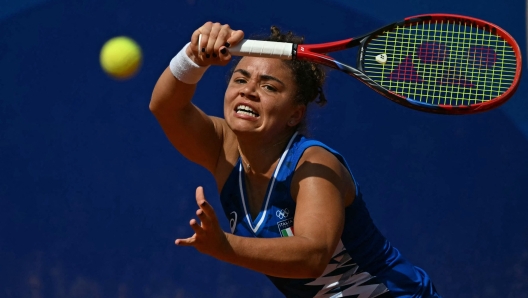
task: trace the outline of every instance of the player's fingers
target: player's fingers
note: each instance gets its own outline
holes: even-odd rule
[[[195,236],[192,237],[183,239],[177,239],[175,240],[175,244],[179,246],[193,246],[195,242]]]
[[[200,48],[198,41],[199,36],[201,33],[197,30],[195,31],[194,31],[191,37],[190,45],[189,45],[194,54],[198,54],[199,52],[199,46]]]
[[[191,219],[190,224],[191,227],[196,234],[201,234],[203,233],[203,229],[202,228],[195,219]]]
[[[219,57],[218,57],[221,62],[222,65],[226,65],[231,59],[232,57],[228,50],[229,49],[225,46],[221,46],[219,50]]]
[[[202,186],[198,186],[195,191],[195,197],[197,205],[201,208],[203,203],[206,202],[206,201],[204,193],[203,188]]]
[[[218,33],[214,46],[214,50],[217,54],[219,52],[221,47],[225,47],[227,40],[230,36],[232,31],[233,31],[228,24],[223,24],[225,25],[222,25],[220,30]]]
[[[213,25],[213,23],[209,21],[196,30],[194,32],[191,38],[191,46],[193,50],[196,54],[204,53],[205,52],[205,48],[207,45],[207,41]]]
[[[207,217],[208,223],[213,223],[218,221],[216,214],[214,210],[210,204],[206,201],[204,201],[200,207],[204,212],[206,217]]]
[[[202,209],[198,209],[196,212],[196,214],[200,220],[202,224],[201,225],[202,229],[206,229],[211,223],[211,221],[210,219],[205,213]]]
[[[220,64],[225,65],[231,60],[231,55],[228,50],[226,46],[230,45],[227,41],[233,31],[227,24],[222,26],[222,30],[220,31],[214,47],[215,54],[216,53],[218,53],[218,59],[220,60]]]
[[[205,52],[206,58],[211,58],[211,57],[215,58],[217,55],[214,51],[214,47],[219,34],[223,26],[219,23],[213,23],[211,27],[211,29],[208,35],[207,44],[205,47]],[[206,38],[202,35],[202,39]]]
[[[243,40],[244,38],[244,32],[241,30],[233,30],[230,35],[227,39],[227,43],[224,45],[229,48],[229,47],[237,44]]]
[[[217,221],[216,215],[214,210],[210,204],[206,201],[203,189],[203,187],[199,186],[196,190],[196,201],[200,208],[205,214],[206,220],[207,218],[207,223],[212,223]]]
[[[200,56],[202,57],[202,60],[213,62],[214,60],[219,61],[218,64],[222,65],[226,65],[231,59],[231,55],[225,45],[227,43],[224,41],[220,42],[220,39],[217,39],[215,44],[215,48],[217,43],[218,44],[222,45],[218,48],[219,49],[213,48],[213,53],[211,54],[206,54],[205,52],[205,48],[201,48],[203,52],[200,52]],[[200,35],[198,39],[203,40],[202,35]]]

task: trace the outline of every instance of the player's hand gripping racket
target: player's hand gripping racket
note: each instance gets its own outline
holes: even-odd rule
[[[358,79],[377,92],[395,102],[410,108],[426,112],[446,114],[467,114],[485,111],[499,106],[511,97],[517,88],[521,77],[521,53],[518,45],[510,35],[498,26],[475,18],[449,14],[431,14],[410,17],[359,37],[321,44],[298,44],[250,40],[245,40],[228,50],[232,55],[243,56],[251,56],[306,60],[322,64],[344,72]],[[337,61],[326,54],[351,48],[359,46],[355,68]]]

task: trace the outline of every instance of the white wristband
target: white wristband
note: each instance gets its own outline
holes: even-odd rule
[[[188,57],[186,53],[186,49],[190,43],[187,43],[170,62],[169,68],[174,76],[179,80],[184,83],[189,84],[196,84],[201,78],[209,66],[202,67],[198,65]]]

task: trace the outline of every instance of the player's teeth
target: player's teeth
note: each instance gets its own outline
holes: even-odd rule
[[[242,114],[255,117],[256,115],[252,113],[244,111],[239,111],[236,113],[241,114]]]
[[[236,110],[237,113],[251,116],[256,117],[259,115],[253,110],[249,107],[244,105],[239,105]]]
[[[258,115],[256,114],[248,111],[242,110],[238,110],[237,112],[238,114],[242,114],[251,116],[255,117]]]
[[[249,106],[241,105],[240,104],[237,108],[237,110],[243,109],[244,110],[254,112]]]

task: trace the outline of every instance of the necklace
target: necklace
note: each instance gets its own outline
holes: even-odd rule
[[[239,145],[237,145],[239,153],[240,156],[243,163],[244,165],[245,163],[245,172],[249,172],[251,168],[251,166],[249,162],[245,160],[244,156],[242,155],[241,150]],[[270,146],[273,147],[278,146],[278,145],[286,143],[289,139],[288,137],[288,139],[284,139]],[[280,156],[279,157],[280,159]]]
[[[244,165],[245,163],[246,167],[246,172],[249,172],[251,168],[251,166],[249,162],[245,161],[245,160],[241,152],[240,147],[239,145],[238,148],[239,154]]]

